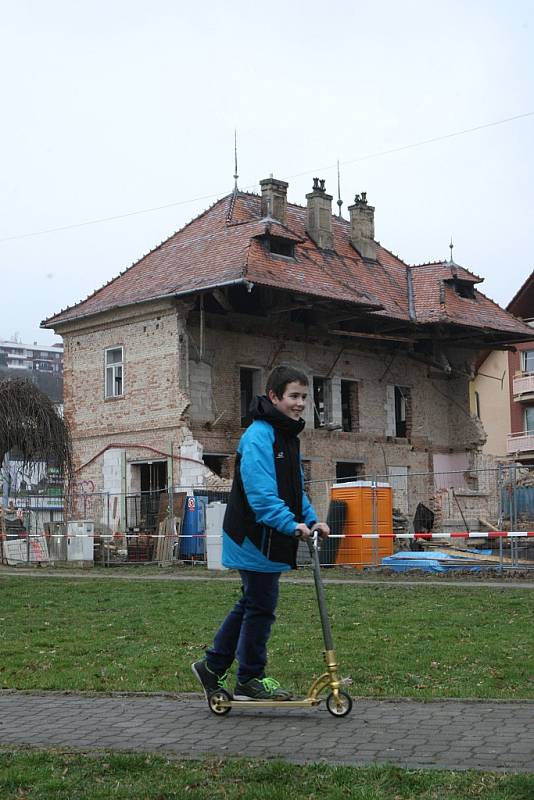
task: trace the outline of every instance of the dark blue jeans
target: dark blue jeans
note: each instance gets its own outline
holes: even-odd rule
[[[278,599],[280,572],[268,573],[240,570],[242,585],[242,594],[241,598],[227,616],[215,636],[213,646],[206,651],[208,667],[218,674],[224,673],[231,665],[236,656],[238,661],[238,670],[237,679],[241,684],[255,677],[263,677],[267,660],[267,643],[275,616],[275,611]]]

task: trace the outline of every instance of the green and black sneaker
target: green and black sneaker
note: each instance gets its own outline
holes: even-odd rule
[[[231,693],[227,684],[228,671],[220,675],[210,670],[206,663],[205,659],[193,663],[191,666],[193,673],[201,683],[207,700],[211,694],[219,689],[224,689],[231,697]]]
[[[234,700],[274,700],[278,701],[291,700],[293,695],[291,691],[281,688],[280,683],[273,678],[266,677],[262,678],[254,678],[244,683],[237,683],[234,692]]]

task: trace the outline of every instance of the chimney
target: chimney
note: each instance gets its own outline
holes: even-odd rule
[[[367,201],[366,192],[362,192],[361,195],[356,194],[354,205],[349,207],[351,228],[350,236],[350,240],[353,246],[364,259],[376,260],[376,254],[377,246],[374,240],[374,214],[375,208],[369,205]]]
[[[288,183],[284,181],[273,178],[271,174],[269,178],[261,180],[260,183],[262,193],[261,212],[263,218],[272,218],[284,224],[286,223],[287,203],[287,193]]]
[[[332,196],[326,193],[325,188],[325,180],[317,178],[313,178],[313,190],[306,195],[307,202],[306,225],[306,231],[319,247],[323,249],[333,249],[332,223]]]

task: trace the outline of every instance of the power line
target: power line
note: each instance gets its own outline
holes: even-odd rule
[[[534,116],[534,110],[533,111],[469,128],[459,131],[453,132],[417,142],[369,154],[353,159],[341,162],[341,165],[344,166],[379,157],[400,152],[452,138],[457,137],[481,130],[500,125],[528,117]],[[333,164],[319,168],[315,170],[294,174],[289,178],[300,177],[323,170],[329,169],[333,169],[337,166]]]
[[[217,194],[209,194],[158,206],[85,221],[27,233],[0,238],[0,243],[34,237],[99,224],[105,222],[114,221],[130,217],[159,211],[204,200],[213,200],[228,193],[224,191]],[[424,146],[457,137],[529,117],[534,116],[534,110],[525,113],[438,136],[412,143],[369,154],[341,162],[341,165],[345,166]],[[290,175],[289,179],[306,176],[319,172],[337,168],[337,163]],[[256,184],[244,188],[244,192],[256,188]]]
[[[0,238],[0,242],[10,241],[48,234],[97,224],[109,221],[113,221],[126,218],[133,216],[162,210],[203,200],[207,200],[224,195],[224,191],[218,195],[212,194],[196,197],[181,201],[177,201],[167,204],[111,216],[99,218],[71,224],[13,236]]]

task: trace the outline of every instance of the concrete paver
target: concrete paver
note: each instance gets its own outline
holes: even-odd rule
[[[7,691],[0,693],[0,746],[25,745],[39,748],[112,749],[127,751],[165,753],[175,757],[199,757],[206,754],[247,757],[281,758],[297,763],[324,761],[334,764],[390,763],[409,768],[485,769],[534,772],[534,702],[485,702],[389,700],[356,699],[352,713],[346,718],[333,718],[322,705],[317,709],[234,709],[223,718],[213,715],[200,695],[162,696],[99,696],[50,693],[40,695]]]

